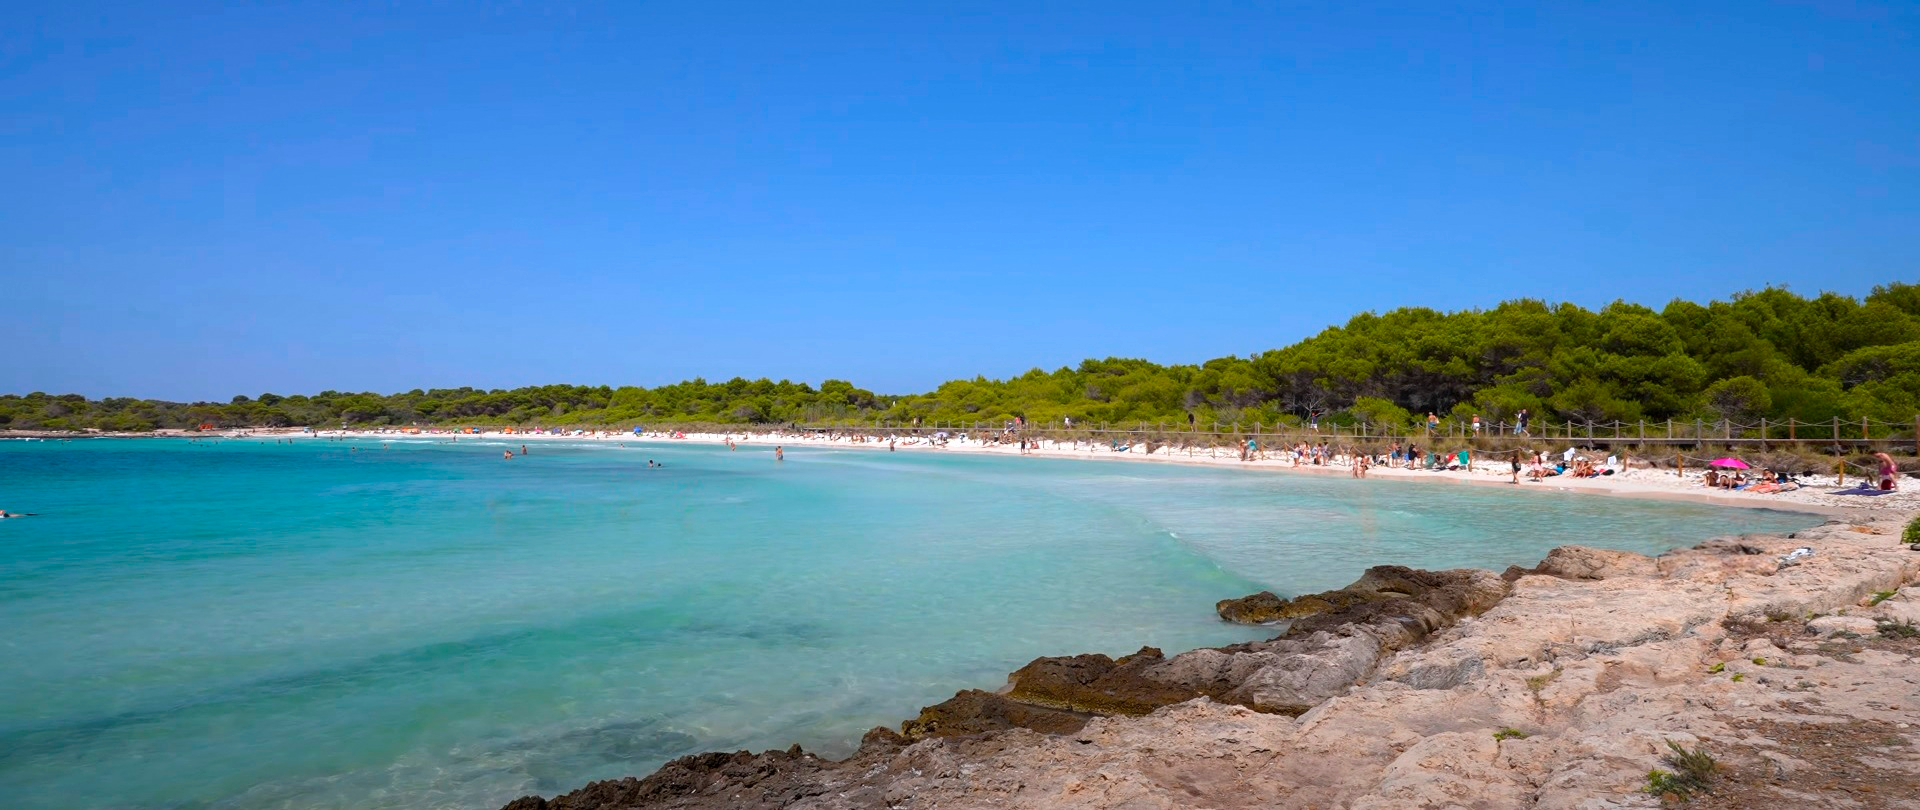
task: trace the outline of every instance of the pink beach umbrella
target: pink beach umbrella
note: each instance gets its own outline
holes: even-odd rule
[[[1751,469],[1748,464],[1736,458],[1727,457],[1711,461],[1709,466],[1716,467],[1722,467],[1736,469]]]

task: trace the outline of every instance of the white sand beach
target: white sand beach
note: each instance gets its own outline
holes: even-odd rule
[[[849,429],[843,432],[789,431],[714,433],[584,431],[577,435],[526,432],[438,433],[409,434],[375,431],[322,431],[308,436],[378,440],[415,437],[534,443],[556,441],[634,444],[664,443],[722,445],[732,442],[737,448],[767,451],[774,447],[806,447],[871,451],[971,453],[1025,456],[1032,458],[1199,465],[1267,472],[1352,476],[1352,458],[1338,454],[1317,465],[1286,450],[1262,449],[1253,460],[1242,461],[1236,448],[1163,446],[1150,450],[1144,442],[1129,445],[1084,441],[1072,442],[1037,439],[1024,450],[1017,440],[1004,440],[997,432],[986,438],[963,433],[938,440],[924,436],[892,439],[884,435]],[[1469,468],[1431,471],[1371,463],[1364,478],[1511,487],[1532,490],[1697,502],[1725,506],[1767,508],[1835,515],[1920,510],[1920,484],[1882,495],[1837,494],[1863,483],[1858,476],[1812,475],[1798,477],[1798,490],[1762,493],[1707,487],[1704,467],[1679,470],[1654,468],[1644,460],[1629,455],[1617,457],[1609,475],[1581,479],[1564,474],[1531,481],[1524,467],[1517,485],[1513,483],[1512,463],[1504,456],[1471,456]],[[1553,460],[1564,456],[1567,446],[1544,438],[1535,446]],[[249,436],[291,435],[287,432],[248,431]],[[1590,454],[1602,465],[1606,453]],[[1591,455],[1575,448],[1577,456]]]

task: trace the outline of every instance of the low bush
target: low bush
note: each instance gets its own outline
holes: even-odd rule
[[[1691,751],[1668,739],[1669,754],[1665,755],[1662,762],[1675,770],[1655,769],[1649,772],[1646,792],[1667,801],[1685,801],[1707,791],[1720,770],[1719,763],[1701,747]]]

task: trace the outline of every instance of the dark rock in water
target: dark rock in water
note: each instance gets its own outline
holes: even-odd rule
[[[1354,590],[1349,588],[1298,597],[1291,601],[1282,611],[1283,618],[1300,619],[1343,610],[1348,608],[1380,597],[1368,591]]]
[[[876,726],[863,735],[860,745],[860,750],[864,751],[876,749],[901,747],[909,743],[909,739],[900,733],[883,726]]]
[[[1355,590],[1350,588],[1302,596],[1289,600],[1265,591],[1237,599],[1223,600],[1216,604],[1216,612],[1226,621],[1244,624],[1265,624],[1278,621],[1297,619],[1343,609],[1352,605],[1377,598],[1376,594]]]
[[[950,737],[984,733],[1019,727],[1052,734],[1067,734],[1080,731],[1091,715],[1018,702],[1002,695],[978,690],[963,690],[948,700],[922,709],[917,718],[902,723],[900,738],[913,741],[934,737]],[[876,729],[863,738],[863,746],[888,741],[874,738],[881,729]]]
[[[1154,680],[1143,675],[1148,669],[1164,661],[1164,654],[1156,648],[1144,647],[1135,653],[1116,660],[1100,654],[1039,658],[1013,673],[1008,697],[1019,702],[1071,711],[1101,714],[1143,715],[1163,706],[1188,700],[1203,694],[1190,688]]]
[[[1282,611],[1288,605],[1288,601],[1279,597],[1270,591],[1264,591],[1236,599],[1221,600],[1216,605],[1216,611],[1224,621],[1245,624],[1263,624],[1283,619]]]

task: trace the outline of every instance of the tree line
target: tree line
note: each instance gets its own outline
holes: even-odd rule
[[[918,395],[877,395],[846,381],[694,380],[656,387],[547,385],[509,390],[421,389],[389,395],[327,391],[312,395],[242,395],[220,404],[36,394],[0,396],[0,429],[142,431],[161,428],[314,426],[727,424],[1000,423],[1018,417],[1035,424],[1168,423],[1293,425],[1305,422],[1414,426],[1430,413],[1462,423],[1476,415],[1489,424],[1510,423],[1520,411],[1554,421],[1714,420],[1911,421],[1920,410],[1920,285],[1893,282],[1860,299],[1826,292],[1810,299],[1775,287],[1704,304],[1675,300],[1659,310],[1620,301],[1595,310],[1522,298],[1488,309],[1445,313],[1419,307],[1361,314],[1288,347],[1193,365],[1161,365],[1146,360],[1111,358],[1001,379],[954,380]]]

